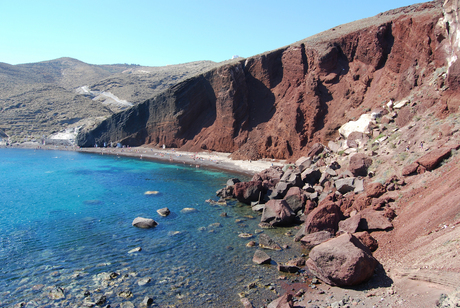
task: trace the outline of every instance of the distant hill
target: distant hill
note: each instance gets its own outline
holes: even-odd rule
[[[88,64],[73,58],[61,58],[53,60],[36,63],[13,65],[0,62],[0,129],[9,136],[12,143],[44,138],[62,131],[75,131],[75,128],[83,127],[87,128],[111,115],[154,96],[175,84],[218,65],[211,61],[203,61],[159,67],[150,67],[124,64],[102,65],[96,65]]]

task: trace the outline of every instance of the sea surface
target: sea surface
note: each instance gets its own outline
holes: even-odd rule
[[[233,201],[224,206],[214,205],[204,201],[208,199],[217,200],[214,193],[224,186],[228,178],[243,176],[187,166],[161,163],[132,158],[81,153],[70,151],[53,151],[22,149],[0,149],[0,307],[12,307],[20,302],[27,307],[78,307],[105,300],[104,306],[119,307],[138,307],[147,296],[159,307],[236,307],[241,305],[238,293],[247,292],[247,285],[256,280],[267,285],[278,275],[270,266],[256,266],[252,261],[255,248],[245,247],[250,240],[237,237],[242,231],[256,235],[259,218],[249,207]],[[137,216],[155,219],[159,224],[155,229],[140,229],[132,226],[132,222]],[[161,217],[156,210],[167,206],[172,211],[168,217]],[[183,208],[194,208],[193,212],[183,212]],[[147,195],[146,191],[157,191],[159,194]],[[139,246],[141,251],[129,252]]]

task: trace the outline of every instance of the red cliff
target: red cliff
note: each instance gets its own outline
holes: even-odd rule
[[[305,154],[314,142],[326,143],[338,137],[338,128],[344,123],[357,118],[363,113],[385,106],[388,101],[408,98],[418,104],[402,108],[397,125],[404,126],[416,112],[439,104],[440,115],[455,111],[460,102],[456,95],[460,73],[456,63],[456,51],[449,25],[454,24],[452,14],[446,11],[439,2],[428,2],[391,11],[366,19],[340,26],[280,49],[221,66],[183,82],[125,112],[114,115],[93,130],[80,133],[77,139],[79,146],[92,146],[96,143],[121,142],[126,145],[159,144],[191,151],[209,150],[233,153],[233,158],[246,159],[270,158],[293,159]]]

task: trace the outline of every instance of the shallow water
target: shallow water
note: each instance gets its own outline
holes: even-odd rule
[[[274,276],[272,268],[252,265],[253,249],[245,246],[249,239],[242,239],[237,236],[242,232],[254,233],[259,219],[248,207],[235,202],[222,206],[212,206],[204,200],[211,198],[216,199],[215,194],[233,174],[136,159],[61,151],[40,151],[16,149],[0,149],[0,254],[0,307],[7,307],[23,301],[29,307],[77,307],[102,295],[112,307],[129,307],[128,301],[137,307],[147,295],[159,306],[174,305],[178,307],[233,307],[241,305],[237,293],[245,290],[244,285],[257,278],[263,280],[266,275]],[[160,224],[154,229],[137,229],[130,224],[138,216],[153,218]],[[172,211],[169,217],[161,217],[155,210],[166,206]],[[182,213],[182,208],[195,208],[196,212]],[[140,252],[127,253],[136,246],[142,248]],[[145,191],[159,191],[157,195],[146,195]],[[142,279],[151,279],[144,285],[138,285]],[[220,216],[225,211],[228,217]],[[109,273],[117,273],[110,278]]]

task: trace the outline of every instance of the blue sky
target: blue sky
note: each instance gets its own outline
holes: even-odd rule
[[[229,59],[234,55],[248,57],[287,45],[341,24],[372,16],[391,9],[413,4],[421,1],[401,0],[371,1],[367,0],[286,0],[282,1],[264,0],[227,1],[211,0],[151,0],[71,1],[67,0],[47,1],[0,0],[0,62],[14,64],[44,61],[64,57],[72,57],[91,64],[108,64],[123,63],[158,66],[204,60],[219,62]]]

